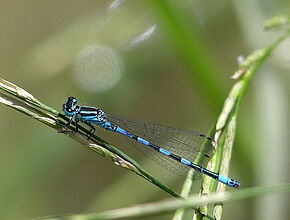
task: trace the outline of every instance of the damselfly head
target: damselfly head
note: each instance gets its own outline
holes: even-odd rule
[[[68,97],[66,101],[63,105],[63,110],[66,115],[71,116],[75,114],[76,112],[77,107],[76,102],[77,104],[77,99],[74,97]]]
[[[74,97],[71,96],[67,98],[66,103],[71,103],[76,104],[77,103],[77,99]]]

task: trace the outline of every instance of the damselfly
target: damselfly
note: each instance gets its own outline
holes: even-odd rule
[[[197,179],[203,174],[207,175],[229,186],[237,188],[241,185],[239,182],[223,175],[216,173],[204,168],[211,157],[213,153],[212,138],[196,132],[162,126],[151,123],[129,119],[105,113],[101,109],[97,108],[77,105],[77,99],[73,97],[69,97],[63,105],[63,110],[66,115],[70,117],[69,125],[75,117],[76,130],[80,121],[87,123],[92,129],[93,133],[95,129],[93,123],[109,131],[119,133],[131,139],[137,147],[150,156],[154,161],[167,168],[175,172],[182,174],[187,173],[189,169],[193,168],[195,171],[193,177]],[[192,161],[197,160],[202,162],[198,164],[193,162]]]

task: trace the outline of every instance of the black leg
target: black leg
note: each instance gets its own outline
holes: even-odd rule
[[[75,115],[75,130],[77,133],[79,126],[78,127],[79,120]]]
[[[90,127],[89,136],[88,134],[88,139],[90,139],[92,135],[93,135],[96,129],[95,128],[92,124],[86,121],[84,123],[88,125]]]
[[[67,129],[68,126],[72,123],[73,117],[74,116],[70,116],[69,119],[69,120],[65,125],[65,127],[61,130],[57,132],[61,133],[65,133],[68,132]]]
[[[66,127],[67,127],[72,123],[73,117],[74,116],[70,116],[69,119],[70,120],[66,123]]]

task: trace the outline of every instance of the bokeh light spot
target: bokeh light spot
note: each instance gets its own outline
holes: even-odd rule
[[[121,58],[117,52],[111,48],[104,46],[97,45],[93,45],[86,48],[81,51],[76,58],[74,68],[74,77],[77,84],[79,86],[83,89],[89,92],[102,92],[107,90],[113,87],[120,79],[122,75],[123,69],[123,64]]]

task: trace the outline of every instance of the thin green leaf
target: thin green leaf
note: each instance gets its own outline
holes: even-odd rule
[[[171,212],[180,208],[188,208],[200,206],[207,204],[211,204],[219,202],[231,202],[249,198],[254,197],[263,196],[275,193],[283,193],[290,192],[290,184],[279,184],[281,185],[266,186],[249,188],[237,191],[231,192],[223,192],[213,193],[209,195],[205,196],[194,195],[184,200],[176,200],[168,199],[163,201],[152,203],[136,205],[130,207],[108,211],[100,213],[94,214],[74,215],[56,216],[44,217],[40,219],[46,219],[63,220],[67,219],[90,220],[104,220],[126,218],[137,217],[154,215],[164,213]],[[211,220],[215,218],[210,217]]]

